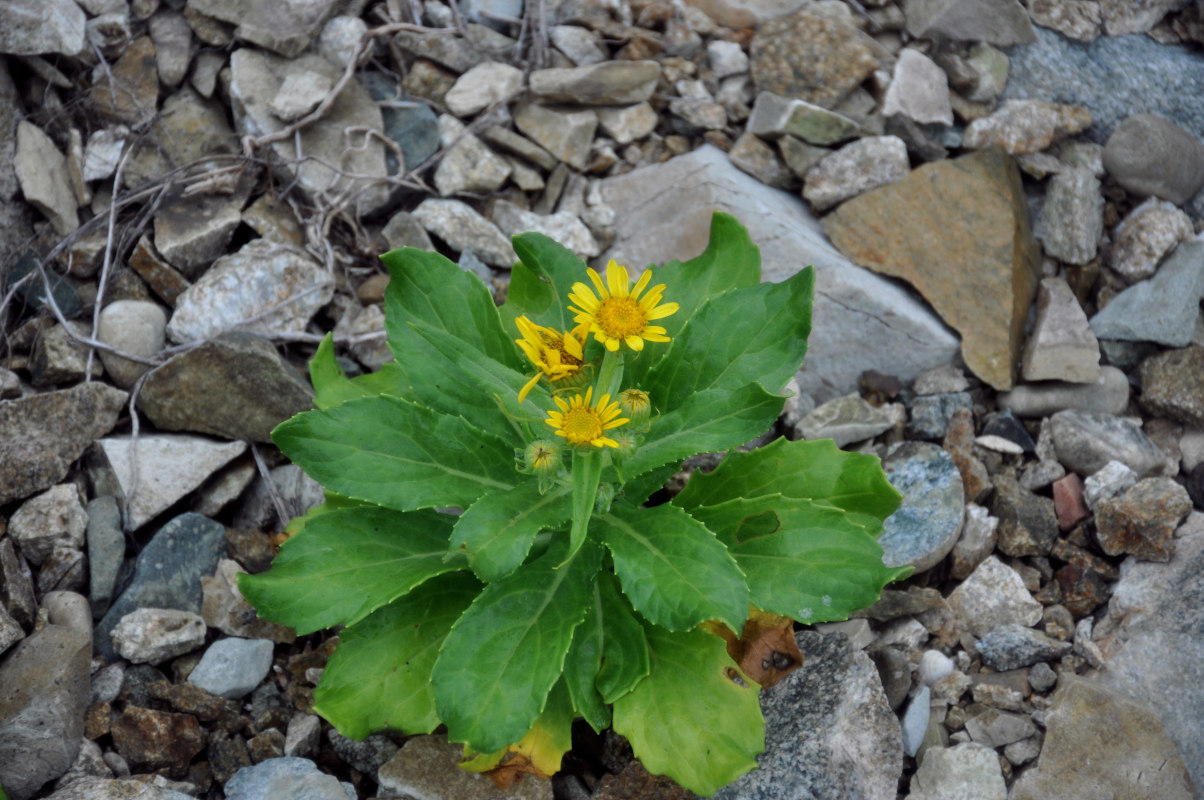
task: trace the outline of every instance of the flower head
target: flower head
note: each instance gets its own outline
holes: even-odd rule
[[[584,396],[577,394],[568,402],[559,397],[553,398],[560,410],[549,410],[545,422],[555,429],[555,434],[562,437],[571,445],[584,445],[618,447],[617,441],[604,435],[606,431],[627,423],[628,419],[619,417],[621,411],[617,402],[610,402],[609,394],[601,394],[596,405],[591,405],[592,387],[589,387]]]
[[[519,316],[515,322],[523,338],[514,340],[538,369],[536,373],[519,392],[518,398],[520,403],[543,375],[553,382],[578,374],[583,361],[583,347],[588,328],[580,324],[572,330],[563,333],[531,322],[526,316]]]
[[[651,278],[651,273],[646,270],[632,288],[627,269],[611,259],[606,270],[606,285],[592,268],[587,271],[597,291],[597,296],[586,284],[579,282],[574,284],[568,298],[577,305],[568,307],[575,313],[575,322],[588,325],[595,338],[611,351],[617,351],[623,342],[634,351],[642,351],[645,341],[662,342],[670,341],[665,328],[648,323],[673,315],[678,309],[678,303],[660,304],[665,284],[656,285],[640,298]]]

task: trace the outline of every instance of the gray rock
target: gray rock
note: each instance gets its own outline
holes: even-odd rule
[[[985,664],[998,671],[1017,669],[1045,661],[1054,661],[1069,652],[1071,646],[1070,642],[1056,640],[1034,629],[1010,623],[993,629],[977,641],[976,646]]]
[[[535,70],[529,75],[529,89],[535,98],[548,103],[569,103],[589,105],[625,105],[648,101],[661,75],[661,65],[655,61],[627,61],[619,60],[584,66]]]
[[[563,211],[548,215],[539,215],[521,208],[505,200],[499,200],[492,204],[491,211],[492,220],[504,234],[511,237],[524,232],[535,232],[544,234],[571,250],[582,258],[590,258],[599,254],[600,248],[589,230],[579,218],[570,212]]]
[[[237,584],[238,576],[247,572],[233,559],[222,559],[213,575],[201,577],[203,596],[201,616],[205,625],[220,630],[227,635],[248,639],[268,639],[280,643],[290,643],[296,639],[296,633],[288,627],[259,618],[254,608],[248,603],[239,590]]]
[[[920,690],[912,697],[901,719],[901,729],[904,753],[914,758],[919,751],[928,727],[931,711],[931,689],[927,686],[921,686]]]
[[[349,794],[334,776],[322,773],[314,762],[304,758],[286,757],[269,759],[253,766],[244,767],[234,774],[224,787],[227,800],[348,800]]]
[[[107,437],[98,441],[89,465],[93,484],[101,491],[123,501],[127,526],[132,530],[140,527],[203,483],[207,478],[246,449],[244,441],[221,443],[203,437],[169,434],[143,434],[135,440],[130,436]]]
[[[931,748],[927,750],[911,783],[907,800],[1007,800],[1007,788],[997,754],[989,747],[973,742],[968,742],[945,748]]]
[[[590,149],[598,122],[598,114],[591,109],[575,110],[564,110],[535,103],[525,103],[515,111],[514,122],[518,129],[561,161],[578,170],[584,170],[587,165]]]
[[[855,650],[842,635],[828,637],[802,630],[794,634],[805,657],[803,666],[761,694],[761,707],[766,720],[766,751],[756,758],[760,767],[718,791],[713,797],[722,800],[751,797],[784,798],[791,797],[893,799],[902,767],[902,742],[899,723],[886,701],[874,664],[862,651]]]
[[[225,526],[196,514],[186,513],[169,522],[156,532],[135,560],[132,578],[97,626],[94,633],[94,642],[97,653],[111,660],[117,655],[110,638],[111,629],[128,613],[143,607],[180,609],[199,613],[202,601],[201,576],[213,574],[218,562],[226,553]]]
[[[903,288],[854,265],[830,245],[817,222],[797,196],[767,187],[734,167],[723,152],[708,145],[662,164],[598,182],[600,200],[616,210],[617,241],[598,260],[614,259],[633,266],[691,258],[705,250],[713,210],[735,214],[761,249],[763,281],[782,281],[804,265],[817,266],[814,317],[817,321],[810,338],[806,362],[798,377],[801,389],[821,402],[856,390],[861,372],[871,368],[908,380],[925,369],[950,362],[958,341],[932,313]],[[896,346],[899,341],[910,342],[904,352]]]
[[[548,28],[549,37],[553,45],[571,61],[578,66],[594,64],[609,60],[609,56],[600,45],[596,37],[589,29],[576,25],[555,25]]]
[[[316,715],[299,712],[290,717],[285,736],[284,753],[286,757],[307,757],[317,754],[320,743],[321,720]]]
[[[376,775],[382,794],[402,797],[441,798],[460,800],[495,800],[502,795],[492,782],[483,775],[466,771],[458,765],[462,758],[462,745],[448,742],[444,734],[411,736],[403,745],[379,770]],[[504,796],[510,800],[552,800],[552,782],[543,780],[524,780],[513,785]]]
[[[376,774],[384,764],[390,760],[399,748],[384,734],[376,734],[357,741],[342,735],[336,730],[332,728],[327,730],[327,738],[336,754],[344,761],[366,775]]]
[[[47,796],[45,800],[124,800],[193,800],[191,795],[137,779],[116,779],[100,776],[83,776],[58,789],[52,794]]]
[[[216,696],[237,700],[249,694],[267,675],[271,667],[274,643],[267,639],[244,639],[232,637],[218,640],[208,647],[201,659],[189,676],[188,682]]]
[[[617,107],[600,107],[596,111],[602,132],[619,144],[626,145],[643,138],[654,131],[660,118],[647,102]]]
[[[297,152],[295,137],[291,136],[268,145],[278,159],[277,168],[286,184],[295,180],[302,190],[313,196],[349,192],[357,195],[352,207],[362,214],[374,211],[387,201],[389,193],[384,181],[387,175],[383,144],[373,137],[345,136],[345,129],[353,126],[380,131],[385,127],[380,109],[361,85],[353,80],[347,84],[322,118],[299,131],[301,153]],[[288,75],[299,70],[313,71],[337,81],[342,70],[319,55],[307,54],[292,60],[282,59],[251,48],[243,48],[230,55],[230,97],[237,127],[242,134],[256,137],[279,132],[286,125],[271,111],[270,104]],[[333,169],[334,164],[357,177],[349,178]],[[333,7],[333,3],[323,0],[317,6]],[[269,8],[274,4],[266,3],[255,8]],[[205,0],[209,2],[231,2],[227,0]],[[310,158],[298,161],[301,154]]]
[[[271,470],[269,474],[275,493],[280,499],[290,518],[282,520],[278,519],[275,504],[264,480],[258,477],[243,500],[233,519],[234,527],[245,529],[283,527],[291,518],[302,515],[310,509],[324,501],[324,491],[321,485],[307,475],[296,465],[286,464]]]
[[[917,123],[953,125],[953,116],[946,73],[930,59],[915,49],[907,48],[899,53],[892,81],[883,100],[882,115],[887,116],[901,114]],[[825,142],[813,142],[820,145]]]
[[[14,644],[24,638],[25,633],[19,623],[18,624],[1,604],[0,607],[0,654],[4,653]]]
[[[415,217],[410,212],[400,211],[389,219],[381,232],[390,248],[412,247],[422,250],[435,250],[434,246],[425,230]]]
[[[439,120],[440,139],[447,149],[436,168],[433,179],[440,196],[449,196],[460,192],[487,193],[498,190],[510,175],[512,170],[508,163],[472,134],[466,132],[464,124],[449,115],[443,115]]]
[[[38,607],[33,585],[31,570],[25,560],[16,550],[11,537],[0,538],[0,607],[18,624],[26,628],[32,628],[38,612]]]
[[[798,185],[794,175],[778,156],[773,149],[757,136],[746,132],[740,136],[732,146],[728,156],[733,166],[752,176],[762,183],[776,188],[790,190]]]
[[[1102,366],[1098,380],[1092,384],[1073,383],[1061,381],[1047,381],[1037,384],[1022,384],[1010,391],[998,395],[997,402],[1000,407],[1012,411],[1016,416],[1025,418],[1042,417],[1064,410],[1072,410],[1114,415],[1124,413],[1128,406],[1130,391],[1130,385],[1124,372],[1113,366]]]
[[[828,145],[847,140],[857,135],[859,127],[855,121],[827,109],[793,98],[784,97],[763,90],[758,94],[746,127],[747,132],[766,137],[793,136],[815,145]]]
[[[1162,260],[1181,243],[1194,237],[1194,229],[1190,218],[1171,203],[1155,197],[1150,197],[1131,211],[1113,231],[1113,244],[1109,254],[1110,266],[1131,283],[1153,276]]]
[[[459,251],[470,249],[488,264],[509,269],[517,259],[509,240],[495,225],[464,202],[452,199],[426,198],[413,210],[413,215],[427,231],[438,236],[453,248]]]
[[[66,390],[44,393],[16,400],[0,402],[0,504],[26,497],[51,486],[66,476],[69,466],[92,441],[111,430],[128,394],[103,384],[90,382]]]
[[[148,30],[155,47],[155,58],[160,80],[167,86],[178,86],[186,76],[191,58],[191,44],[192,30],[183,14],[168,8],[154,14],[148,21]]]
[[[356,49],[368,28],[367,23],[361,18],[354,16],[335,16],[326,21],[319,36],[318,50],[326,59],[345,69],[354,58]]]
[[[180,354],[155,369],[146,377],[137,405],[160,430],[200,432],[235,440],[246,440],[269,443],[272,429],[281,422],[312,407],[313,393],[308,383],[276,350],[266,339],[251,333],[230,332]]]
[[[286,75],[275,95],[268,105],[269,110],[283,121],[290,122],[301,118],[313,111],[322,101],[326,94],[333,88],[334,82],[330,75],[309,70],[299,70]]]
[[[1115,497],[1098,500],[1093,507],[1096,519],[1097,535],[1101,549],[1109,555],[1131,554],[1140,559],[1167,562],[1174,550],[1174,533],[1180,522],[1192,509],[1192,502],[1186,489],[1170,477],[1152,477],[1141,480]]]
[[[1022,356],[1022,374],[1025,380],[1060,380],[1073,383],[1096,384],[1101,376],[1099,364],[1099,345],[1082,308],[1065,280],[1060,278],[1042,279],[1037,299],[1035,319]]]
[[[149,129],[150,136],[143,140],[136,140],[130,145],[133,149],[124,173],[126,185],[132,187],[160,178],[170,170],[218,155],[239,152],[239,145],[228,120],[228,110],[214,99],[204,100],[191,87],[182,87],[163,102],[162,108]]]
[[[728,120],[726,111],[723,106],[709,98],[678,97],[670,100],[668,109],[672,117],[670,121],[679,132],[689,135],[708,130],[719,130],[725,127]]]
[[[69,179],[66,159],[47,135],[35,125],[22,119],[16,127],[16,148],[14,168],[26,201],[43,213],[60,236],[66,236],[78,227],[77,201]]]
[[[1089,508],[1094,509],[1095,505],[1101,501],[1114,497],[1135,484],[1138,479],[1137,474],[1126,465],[1118,461],[1111,461],[1089,476],[1084,483],[1084,499]]]
[[[1204,241],[1192,240],[1180,244],[1152,278],[1129,287],[1113,298],[1111,302],[1090,319],[1091,326],[1098,338],[1128,341],[1150,341],[1174,347],[1182,347],[1192,340],[1200,313],[1199,302],[1204,293]]]
[[[909,0],[903,5],[908,30],[914,37],[938,35],[953,39],[988,42],[995,45],[1006,46],[1029,43],[1035,41],[1035,32],[1023,7],[1017,0]]]
[[[90,332],[80,321],[68,320],[66,325],[56,324],[36,340],[30,357],[29,366],[32,385],[39,388],[61,384],[72,384],[85,378],[87,356],[85,348],[75,339],[80,336],[87,336]]]
[[[707,43],[707,60],[713,74],[719,79],[748,72],[750,67],[748,56],[738,42],[727,41],[716,39]]]
[[[1095,257],[1099,240],[1103,232],[1104,201],[1099,180],[1086,169],[1074,168],[1055,175],[1049,179],[1036,235],[1048,255],[1070,264],[1084,264]]]
[[[965,579],[995,548],[997,541],[998,518],[990,516],[987,509],[973,503],[967,503],[962,533],[951,552],[951,576],[957,579]]]
[[[106,612],[111,602],[125,550],[125,540],[121,525],[121,517],[118,502],[113,496],[103,495],[95,498],[88,503],[86,510],[88,518],[86,533],[89,573],[89,599],[93,615],[99,618]]]
[[[1143,393],[1141,399],[1141,407],[1152,414],[1173,419],[1195,427],[1204,427],[1204,347],[1194,345],[1186,348],[1161,352],[1143,360],[1140,369]]]
[[[967,127],[962,143],[964,147],[975,149],[998,146],[1015,155],[1041,152],[1056,142],[1089,128],[1093,121],[1090,113],[1083,107],[1040,100],[1010,99],[1004,101],[997,110],[987,116],[975,120]]]
[[[174,609],[139,608],[124,616],[113,628],[110,634],[114,647],[123,658],[133,663],[158,664],[202,647],[207,633],[206,625],[198,613]]]
[[[991,748],[996,748],[1031,737],[1037,733],[1036,727],[1027,715],[1002,711],[989,707],[976,715],[967,719],[964,726],[973,741]]]
[[[1052,797],[1080,800],[1108,796],[1150,800],[1193,798],[1192,777],[1168,732],[1148,705],[1113,688],[1064,672],[1046,715],[1046,738],[1037,767],[1026,771],[1013,786],[1011,800],[1035,800]],[[1166,688],[1181,696],[1183,673]],[[1196,753],[1200,752],[1198,737],[1193,736]],[[1102,676],[1110,681],[1112,665]]]
[[[1013,624],[1030,627],[1042,619],[1042,606],[1032,598],[1019,574],[992,555],[987,557],[949,596],[948,602],[965,630],[980,638],[1001,625]]]
[[[871,438],[890,429],[894,424],[894,417],[886,408],[872,406],[855,393],[825,402],[814,409],[794,426],[795,432],[807,439],[833,439],[838,447]]]
[[[9,532],[27,561],[36,566],[40,566],[56,547],[79,549],[84,545],[87,522],[87,515],[79,498],[79,492],[74,483],[55,485],[44,492],[25,501],[12,516],[8,523]]]
[[[521,70],[507,64],[488,61],[477,65],[461,75],[445,96],[444,102],[449,111],[457,117],[466,117],[471,116],[496,103],[504,103],[514,96],[522,87],[523,74]]]
[[[1058,459],[1067,469],[1089,476],[1113,460],[1122,462],[1142,477],[1159,472],[1166,458],[1140,429],[1112,415],[1066,410],[1052,416],[1052,433]]]
[[[106,306],[100,313],[97,339],[125,353],[146,358],[156,355],[164,347],[167,314],[159,304],[149,301],[128,299],[115,301]],[[101,349],[99,354],[108,375],[120,388],[128,390],[151,366],[131,360]]]
[[[11,800],[28,800],[36,795],[42,785],[61,776],[75,760],[83,734],[84,716],[89,696],[90,637],[67,626],[50,624],[15,645],[0,668],[0,738],[0,783]]]
[[[944,437],[954,415],[960,410],[971,410],[973,405],[971,395],[962,391],[923,395],[914,398],[910,408],[910,417],[907,427],[908,436],[927,439],[940,439]]]
[[[896,136],[864,137],[824,157],[806,175],[803,194],[815,210],[822,211],[871,189],[894,182],[908,174],[910,166],[904,142]]]
[[[776,141],[783,160],[792,173],[799,178],[804,178],[807,172],[825,156],[831,151],[826,148],[814,146],[792,136],[782,136]]]
[[[325,21],[336,12],[339,5],[335,0],[314,0],[310,2],[296,2],[292,0],[273,0],[248,7],[239,0],[189,0],[189,7],[197,12],[237,26],[234,32],[236,38],[248,41],[273,51],[287,58],[298,56],[319,33]]]
[[[1140,196],[1153,195],[1179,205],[1186,203],[1204,184],[1204,145],[1193,134],[1164,117],[1153,114],[1136,114],[1119,123],[1108,139],[1103,153],[1104,167],[1123,187]]]
[[[400,47],[421,58],[429,59],[447,67],[458,74],[489,58],[507,58],[515,41],[499,33],[475,23],[466,26],[467,36],[463,37],[449,36],[441,32],[421,33],[401,30],[394,39]]]
[[[0,53],[16,55],[35,55],[47,53],[58,53],[75,57],[85,46],[86,17],[82,9],[72,0],[9,0],[0,5]]]
[[[257,238],[243,246],[238,252],[218,259],[201,278],[178,297],[175,310],[167,326],[167,334],[175,343],[210,338],[233,328],[266,334],[303,331],[313,313],[331,300],[335,281],[312,258],[298,250]]]
[[[918,572],[931,568],[947,555],[956,543],[962,528],[965,498],[961,476],[948,453],[936,445],[918,442],[906,442],[891,448],[883,462],[883,467],[890,482],[903,496],[900,508],[885,521],[883,532],[879,539],[884,551],[883,563],[889,566],[913,565]]]
[[[1048,555],[1058,533],[1058,529],[1053,500],[1036,494],[1020,485],[1017,480],[1004,473],[994,476],[995,493],[991,508],[992,513],[999,521],[997,535],[998,547],[1004,554],[1015,557]]]

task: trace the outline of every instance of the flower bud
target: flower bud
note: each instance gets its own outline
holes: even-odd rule
[[[632,429],[646,429],[651,413],[651,405],[649,395],[641,389],[630,388],[619,393],[617,399],[623,415],[629,419]]]
[[[528,470],[542,479],[553,479],[559,471],[563,462],[561,445],[556,441],[548,439],[540,439],[530,443],[523,452],[523,464]]]

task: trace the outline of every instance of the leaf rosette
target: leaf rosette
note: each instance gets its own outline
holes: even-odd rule
[[[785,398],[781,389],[801,366],[811,325],[812,267],[778,284],[760,283],[760,253],[735,218],[715,213],[708,247],[698,258],[646,269],[632,287],[627,269],[611,263],[604,279],[550,238],[532,232],[513,237],[517,255],[506,304],[497,308],[484,284],[439,254],[403,248],[381,256],[391,276],[385,300],[387,340],[395,358],[378,372],[349,379],[337,365],[329,336],[309,363],[316,408],[282,423],[272,434],[279,449],[327,489],[326,502],[294,521],[270,571],[240,577],[240,588],[262,617],[308,632],[344,625],[315,695],[315,710],[353,739],[384,729],[427,734],[443,724],[451,741],[465,744],[468,768],[509,780],[523,771],[548,776],[558,770],[575,718],[625,735],[647,767],[707,795],[754,767],[765,740],[756,684],[733,662],[717,629],[738,637],[752,609],[807,623],[842,619],[877,599],[884,585],[907,574],[884,566],[877,536],[900,500],[875,457],[838,451],[831,441],[775,441],[748,453],[735,449],[773,428]],[[658,491],[692,454],[729,451],[715,471],[698,474],[672,499]]]

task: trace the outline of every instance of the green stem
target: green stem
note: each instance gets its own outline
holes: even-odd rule
[[[573,452],[572,477],[572,525],[570,533],[570,549],[564,563],[568,562],[576,553],[585,539],[595,503],[603,466],[603,454],[600,449],[593,449],[588,452],[577,451]]]
[[[613,400],[621,385],[623,370],[622,356],[620,351],[613,351],[607,350],[604,354],[595,385],[594,401],[602,394],[608,394]]]

